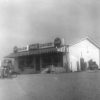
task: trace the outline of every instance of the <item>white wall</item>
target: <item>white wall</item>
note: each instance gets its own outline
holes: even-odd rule
[[[93,59],[94,62],[95,60],[99,67],[99,49],[89,41],[87,39],[85,40],[84,40],[76,44],[69,47],[69,51],[70,55],[69,53],[70,57],[70,64],[72,65],[72,69],[75,70],[77,70],[77,64],[76,66],[77,61],[80,61],[80,58],[83,57],[86,62],[90,60],[91,59]]]

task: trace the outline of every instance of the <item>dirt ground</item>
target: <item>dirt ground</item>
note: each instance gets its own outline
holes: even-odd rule
[[[100,98],[100,71],[96,72],[76,72],[72,73],[56,74],[37,74],[23,75],[19,75],[15,78],[9,79],[0,79],[0,100],[99,100]]]

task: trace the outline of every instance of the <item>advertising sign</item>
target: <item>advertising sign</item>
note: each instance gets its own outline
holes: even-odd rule
[[[66,47],[64,46],[65,47],[58,48],[57,51],[60,52],[66,52]]]
[[[26,47],[18,48],[17,47],[17,52],[19,52],[28,51],[29,49],[29,47],[27,45]]]
[[[39,44],[32,44],[30,45],[29,46],[29,50],[39,49]]]
[[[54,47],[54,43],[47,43],[43,44],[39,44],[39,48],[45,48]]]
[[[56,47],[60,47],[61,45],[61,39],[60,38],[56,38],[54,41],[54,46]]]

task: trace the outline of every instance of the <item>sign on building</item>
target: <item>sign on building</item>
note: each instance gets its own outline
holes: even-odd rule
[[[54,46],[58,48],[61,46],[61,42],[62,42],[60,38],[56,38],[54,41]]]
[[[27,50],[29,50],[29,46],[27,45],[26,47],[18,48],[17,47],[17,52],[29,51]]]
[[[39,44],[33,44],[29,45],[29,50],[32,50],[39,49]]]
[[[60,52],[66,52],[66,47],[65,46],[63,47],[57,48],[57,51]]]
[[[54,43],[47,43],[43,44],[39,44],[39,48],[45,48],[54,47]]]

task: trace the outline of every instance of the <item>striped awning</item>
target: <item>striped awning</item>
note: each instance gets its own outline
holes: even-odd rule
[[[32,55],[41,54],[47,53],[58,52],[57,50],[58,49],[54,47],[52,48],[46,48],[34,50],[28,51],[19,52],[15,53],[12,53],[5,57],[6,58],[14,58],[22,56]]]

